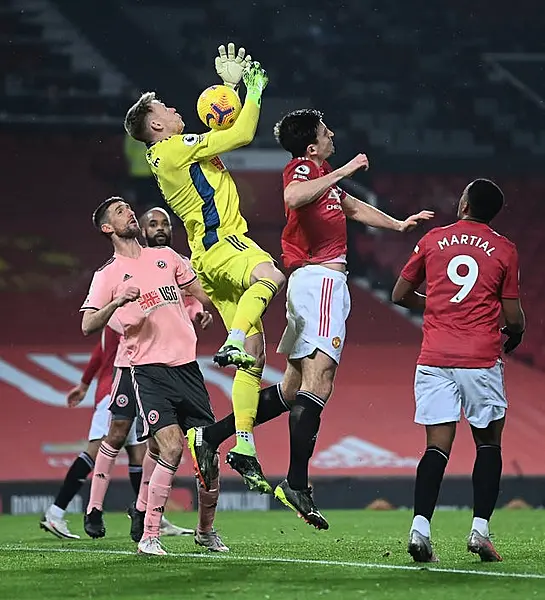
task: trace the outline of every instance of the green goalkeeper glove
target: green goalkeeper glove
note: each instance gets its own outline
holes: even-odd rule
[[[220,45],[218,49],[219,54],[215,60],[215,64],[216,72],[223,81],[224,85],[236,90],[241,80],[244,69],[251,64],[251,56],[247,55],[243,47],[239,48],[238,52],[235,56],[235,46],[232,42],[228,44],[227,53],[224,45]]]
[[[253,62],[243,71],[243,80],[247,90],[247,99],[253,100],[260,107],[262,93],[269,81],[267,73],[261,66],[259,62]]]

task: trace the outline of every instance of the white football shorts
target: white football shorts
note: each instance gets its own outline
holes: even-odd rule
[[[309,265],[293,271],[288,281],[286,307],[287,325],[276,352],[287,355],[291,359],[299,359],[312,355],[317,348],[329,356],[338,364],[345,341],[346,329],[345,323],[350,311],[350,297],[346,274],[318,265]]]
[[[504,417],[508,405],[505,392],[502,361],[498,360],[495,366],[488,368],[457,368],[437,367],[417,365],[414,386],[416,403],[415,422],[424,425],[433,425],[460,421],[462,410],[468,422],[475,428],[486,428],[491,422]]]
[[[107,435],[109,428],[112,414],[108,408],[110,401],[110,395],[106,395],[96,406],[93,414],[88,437],[88,441],[99,440]],[[126,440],[125,446],[132,446],[141,443],[137,441],[136,430],[136,418],[132,425]]]

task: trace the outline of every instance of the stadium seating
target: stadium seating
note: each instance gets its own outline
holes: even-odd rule
[[[102,122],[108,122],[108,117],[122,116],[119,104],[127,104],[127,99],[120,103],[119,98],[130,91],[129,82],[100,56],[55,8],[45,0],[38,0],[21,9],[16,5],[0,8],[0,80],[3,85],[1,116],[3,122],[23,122],[49,117],[52,123],[77,117],[73,124],[77,124],[78,120],[96,122],[98,116]]]
[[[545,94],[542,75],[543,62],[529,62],[523,54],[540,50],[541,32],[538,24],[519,19],[508,10],[497,6],[489,13],[485,2],[477,7],[465,1],[448,11],[441,11],[425,1],[375,6],[368,0],[345,3],[340,11],[314,5],[312,12],[301,6],[280,6],[272,0],[248,4],[239,12],[212,0],[205,11],[200,0],[186,0],[182,5],[172,0],[128,0],[120,5],[103,0],[88,5],[67,0],[40,0],[32,3],[33,11],[0,10],[1,42],[0,74],[5,82],[4,113],[13,114],[81,116],[82,109],[117,124],[136,88],[156,87],[164,95],[182,103],[187,113],[187,97],[194,97],[215,79],[210,62],[220,41],[232,40],[245,45],[267,66],[271,80],[256,143],[261,146],[274,145],[270,128],[281,113],[302,105],[320,106],[338,135],[340,157],[344,158],[363,147],[400,169],[413,167],[415,159],[449,163],[454,160],[486,161],[494,165],[499,154],[511,156],[510,166],[538,159],[545,153],[545,113],[538,105]],[[37,21],[37,8],[46,5],[64,20],[65,33],[59,35],[58,20]],[[75,34],[85,41],[74,61],[73,46],[66,40]],[[122,71],[114,90],[108,88],[108,70]],[[484,56],[492,52],[510,54],[509,60],[490,60]],[[515,88],[512,76],[522,84]],[[501,69],[508,69],[510,80]],[[534,96],[525,93],[526,86]]]
[[[507,80],[499,78],[495,66],[482,56],[491,52],[513,53],[521,51],[519,33],[524,30],[524,52],[539,52],[541,39],[539,26],[520,21],[511,11],[495,8],[490,15],[484,7],[462,2],[454,10],[442,11],[422,0],[412,3],[374,5],[368,0],[345,3],[340,11],[317,6],[310,11],[301,6],[280,6],[272,0],[245,5],[245,11],[234,11],[219,2],[209,2],[206,13],[199,0],[188,0],[181,6],[171,0],[156,2],[128,0],[116,15],[130,31],[146,32],[146,43],[156,42],[164,56],[183,66],[184,76],[178,83],[178,98],[208,86],[214,73],[203,66],[203,61],[214,55],[218,42],[230,39],[249,48],[267,67],[272,78],[267,96],[288,111],[296,97],[322,109],[343,140],[340,151],[346,155],[362,143],[387,156],[404,157],[415,155],[435,160],[461,158],[472,160],[494,159],[499,151],[517,151],[530,156],[541,156],[545,151],[545,139],[540,132],[545,124],[545,113]],[[540,95],[542,62],[528,62],[523,58],[501,65]],[[273,144],[269,127],[258,137],[261,144]],[[139,73],[140,81],[151,76],[145,63]],[[126,52],[126,45],[118,46],[118,53]],[[66,9],[69,0],[57,0]]]

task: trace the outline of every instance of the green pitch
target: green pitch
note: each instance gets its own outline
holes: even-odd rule
[[[439,512],[434,519],[435,548],[442,562],[425,570],[413,564],[406,553],[407,530],[412,516],[407,512],[326,511],[332,528],[326,532],[316,532],[287,510],[262,513],[219,513],[217,527],[231,550],[230,555],[213,555],[196,548],[191,537],[164,538],[165,547],[173,554],[167,557],[138,556],[128,536],[128,518],[119,514],[107,514],[107,538],[95,541],[85,537],[79,516],[71,515],[69,521],[73,532],[83,535],[80,541],[62,541],[38,529],[38,517],[0,517],[0,598],[12,600],[125,599],[224,598],[243,599],[370,598],[374,600],[419,597],[436,600],[464,598],[494,600],[518,598],[545,598],[545,511],[498,511],[493,523],[497,548],[504,558],[504,563],[484,564],[465,550],[465,540],[471,520],[468,512]],[[196,515],[190,513],[168,515],[175,524],[193,527]]]

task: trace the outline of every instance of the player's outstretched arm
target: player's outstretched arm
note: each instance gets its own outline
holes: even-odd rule
[[[82,333],[87,336],[103,329],[109,321],[116,310],[129,302],[135,301],[140,295],[140,291],[137,287],[130,286],[119,296],[100,309],[88,309],[83,312],[82,323]]]
[[[289,209],[294,210],[312,202],[321,197],[326,190],[337,183],[342,179],[350,176],[359,169],[367,170],[369,166],[369,162],[366,154],[358,154],[355,158],[343,166],[325,175],[306,181],[293,181],[288,184],[284,191],[284,202]]]
[[[355,220],[369,226],[378,228],[394,230],[400,232],[406,232],[412,230],[422,222],[430,219],[434,217],[434,212],[425,210],[409,217],[403,221],[394,218],[375,207],[348,194],[342,200],[343,210],[348,218]]]

